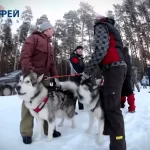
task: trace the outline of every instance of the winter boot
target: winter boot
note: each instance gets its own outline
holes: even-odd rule
[[[54,138],[62,136],[61,135],[61,133],[55,130],[54,129],[53,136]]]
[[[135,111],[136,106],[135,105],[135,99],[134,94],[131,94],[130,97],[129,95],[127,100],[129,105],[129,111],[130,113],[134,113]]]
[[[55,130],[54,129],[53,136],[55,138],[62,136],[61,135],[61,133]],[[44,132],[44,133],[47,137],[48,133],[48,132]]]
[[[83,104],[78,101],[79,110],[83,110],[84,108]]]
[[[26,144],[31,144],[32,142],[32,137],[28,136],[23,136],[22,139],[23,139],[23,143]]]
[[[121,108],[124,108],[125,107],[126,97],[127,96],[121,96]]]

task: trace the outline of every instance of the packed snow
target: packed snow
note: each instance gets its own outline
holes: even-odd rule
[[[87,112],[83,111],[77,111],[79,115],[76,115],[76,128],[74,129],[71,128],[71,121],[65,120],[63,127],[57,127],[57,130],[61,132],[62,136],[58,138],[54,138],[52,142],[47,142],[44,135],[42,140],[28,145],[23,144],[22,141],[19,130],[20,126],[21,110],[21,99],[20,101],[16,95],[14,96],[0,97],[0,150],[59,150],[75,150],[79,149],[84,150],[109,150],[109,137],[104,135],[104,141],[102,145],[97,145],[95,141],[97,132],[97,121],[94,125],[91,134],[85,133],[88,123],[88,116]],[[135,91],[136,105],[136,112],[132,114],[127,112],[128,104],[126,104],[126,108],[122,110],[124,118],[125,124],[126,137],[127,145],[127,150],[150,150],[150,93],[148,93],[149,89],[141,89],[141,92]],[[37,134],[37,127],[35,121],[34,126],[34,130],[33,141]],[[61,120],[57,119],[57,124]]]

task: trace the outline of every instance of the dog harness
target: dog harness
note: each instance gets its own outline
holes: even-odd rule
[[[104,84],[104,79],[101,79],[100,84],[100,86],[103,86]]]
[[[39,113],[43,107],[44,107],[48,100],[48,96],[36,107],[38,108],[32,109],[37,113]]]

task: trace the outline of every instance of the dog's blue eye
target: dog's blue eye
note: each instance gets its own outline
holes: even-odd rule
[[[26,81],[26,83],[30,83],[30,81]]]

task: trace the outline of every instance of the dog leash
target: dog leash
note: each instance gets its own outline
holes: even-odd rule
[[[67,75],[55,76],[50,77],[48,76],[44,76],[43,79],[44,80],[56,78],[68,77],[73,76],[71,77],[77,76],[81,76],[81,74],[70,74],[72,75]]]

